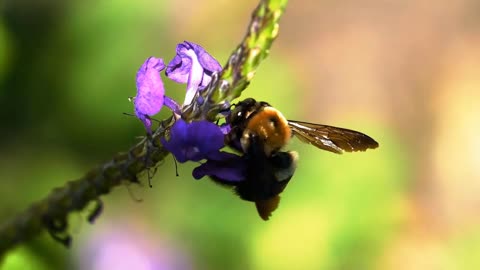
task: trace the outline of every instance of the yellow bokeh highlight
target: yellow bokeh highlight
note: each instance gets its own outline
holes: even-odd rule
[[[317,206],[306,206],[300,210],[292,208],[282,209],[282,214],[263,228],[259,228],[253,237],[252,256],[255,262],[255,269],[321,269],[325,262],[325,256],[328,251],[328,239],[325,237],[329,235],[330,228],[328,216],[322,215],[322,211]],[[283,218],[280,222],[279,218]]]

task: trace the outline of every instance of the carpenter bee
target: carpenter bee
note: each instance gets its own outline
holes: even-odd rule
[[[351,152],[377,148],[378,144],[374,139],[362,133],[347,129],[319,124],[288,120],[276,109],[266,102],[259,102],[252,98],[248,98],[236,104],[225,120],[232,128],[225,138],[225,143],[238,151],[242,152],[247,164],[246,180],[234,184],[218,179],[213,180],[223,184],[233,185],[236,193],[244,200],[255,202],[258,213],[263,220],[267,220],[271,214],[278,206],[280,198],[279,194],[283,191],[293,175],[297,166],[298,156],[296,151],[281,151],[293,135],[297,136],[301,141],[311,144],[321,149],[340,154],[344,151]]]

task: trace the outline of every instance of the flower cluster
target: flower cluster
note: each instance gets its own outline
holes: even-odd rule
[[[183,106],[190,104],[198,91],[203,91],[210,82],[213,74],[221,70],[221,65],[199,45],[186,41],[177,45],[175,56],[166,67],[161,58],[150,57],[146,60],[137,73],[136,81],[137,89],[137,94],[134,100],[135,115],[145,126],[147,133],[151,133],[152,123],[150,117],[158,113],[164,105],[170,109],[179,117],[182,108],[172,99],[165,95],[165,89],[160,74],[164,70],[167,77],[176,82],[186,84],[186,94]],[[163,138],[161,140],[164,147],[173,154],[179,162],[193,161],[198,162],[207,160],[194,170],[193,174],[194,178],[199,179],[205,176],[216,177],[234,182],[243,180],[245,175],[246,167],[243,157],[220,150],[225,146],[224,139],[229,127],[222,127],[207,121],[196,121],[189,123],[180,118],[171,126],[169,139]]]
[[[165,73],[167,77],[176,82],[187,84],[187,91],[184,106],[191,103],[196,92],[201,91],[206,87],[211,80],[213,73],[221,70],[221,65],[199,45],[186,41],[177,45],[176,51],[176,55],[166,67],[162,59],[153,57],[148,58],[140,68],[137,73],[136,80],[137,90],[137,94],[134,100],[135,114],[143,123],[148,133],[151,133],[151,122],[150,117],[158,113],[164,105],[171,109],[175,114],[180,114],[180,107],[176,102],[165,95],[165,89],[159,73],[166,68]]]

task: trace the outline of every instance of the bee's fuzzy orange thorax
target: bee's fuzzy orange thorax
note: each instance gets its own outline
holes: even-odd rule
[[[281,112],[272,107],[265,107],[264,109],[256,113],[249,121],[246,129],[255,134],[258,134],[264,141],[268,152],[274,151],[278,150],[288,143],[291,137],[291,130],[285,117],[281,113]]]

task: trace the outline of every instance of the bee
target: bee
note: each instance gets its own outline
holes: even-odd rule
[[[245,180],[233,184],[221,179],[214,179],[214,181],[224,184],[233,185],[235,191],[240,198],[255,203],[259,216],[264,220],[268,220],[274,210],[278,207],[280,199],[279,195],[285,188],[292,177],[297,166],[298,153],[294,151],[281,151],[294,135],[302,141],[313,145],[320,149],[339,154],[345,152],[363,151],[376,148],[380,145],[369,136],[353,130],[330,126],[286,119],[282,113],[266,102],[258,101],[252,98],[248,98],[236,104],[225,120],[232,128],[225,138],[225,144],[241,152],[246,160],[247,167]]]

